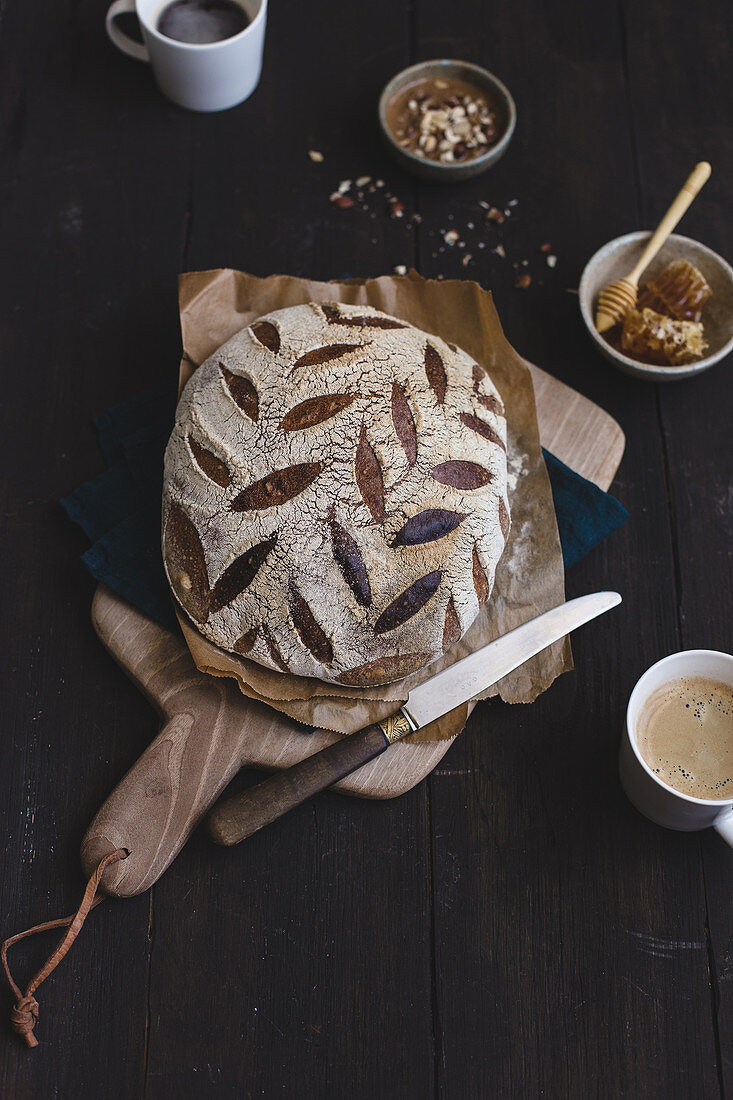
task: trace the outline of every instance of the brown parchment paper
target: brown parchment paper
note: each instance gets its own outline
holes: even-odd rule
[[[287,276],[256,277],[237,271],[227,269],[183,274],[178,282],[183,346],[180,379],[181,390],[195,369],[232,335],[258,317],[273,310],[317,300],[371,305],[460,346],[488,370],[505,404],[508,429],[509,500],[512,524],[507,546],[497,568],[493,594],[465,635],[444,657],[409,678],[376,688],[356,689],[273,671],[247,659],[224,651],[200,635],[189,621],[179,614],[183,634],[198,669],[209,674],[234,677],[245,695],[264,702],[303,723],[348,734],[389,715],[405,702],[410,688],[462,657],[565,599],[563,563],[549,480],[541,453],[533,387],[529,370],[504,337],[491,295],[474,282],[425,280],[412,270],[408,275],[325,283]],[[573,666],[568,638],[535,657],[478,697],[497,695],[510,703],[531,702],[561,674]],[[463,728],[474,703],[460,707],[412,736],[411,741],[437,741],[455,737]]]

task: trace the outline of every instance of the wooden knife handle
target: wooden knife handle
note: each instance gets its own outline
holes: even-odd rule
[[[330,745],[300,762],[276,774],[239,795],[225,800],[211,811],[207,820],[208,832],[217,843],[228,846],[238,843],[321,791],[327,788],[386,750],[391,742],[378,725],[372,725]]]

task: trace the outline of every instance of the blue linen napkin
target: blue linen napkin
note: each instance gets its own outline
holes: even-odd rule
[[[160,505],[162,490],[163,455],[175,415],[176,389],[161,388],[113,408],[94,419],[101,449],[108,464],[107,470],[82,485],[60,502],[71,519],[83,529],[93,545],[81,557],[90,573],[161,625],[175,630],[177,625],[160,554]],[[569,568],[628,519],[628,514],[620,503],[543,449],[550,478],[565,567]]]

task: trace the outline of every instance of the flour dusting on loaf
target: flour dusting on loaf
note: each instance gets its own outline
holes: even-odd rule
[[[371,307],[307,304],[270,313],[235,335],[197,369],[182,393],[166,454],[163,506],[163,554],[168,579],[177,601],[203,635],[218,646],[276,670],[354,686],[371,686],[396,680],[431,663],[463,635],[489,597],[510,524],[507,499],[506,426],[502,402],[487,373],[460,349]]]

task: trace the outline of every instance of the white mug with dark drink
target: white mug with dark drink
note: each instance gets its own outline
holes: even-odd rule
[[[150,62],[161,91],[176,104],[189,109],[208,112],[228,109],[248,98],[256,88],[260,77],[266,20],[267,0],[114,0],[107,13],[106,28],[111,41],[123,52],[135,59]],[[128,36],[115,21],[123,13],[135,13],[140,23],[144,44]]]
[[[676,830],[691,831],[711,826],[733,847],[733,655],[711,650],[689,650],[670,655],[653,665],[639,680],[630,697],[620,753],[620,778],[627,796],[642,813],[656,823]]]

